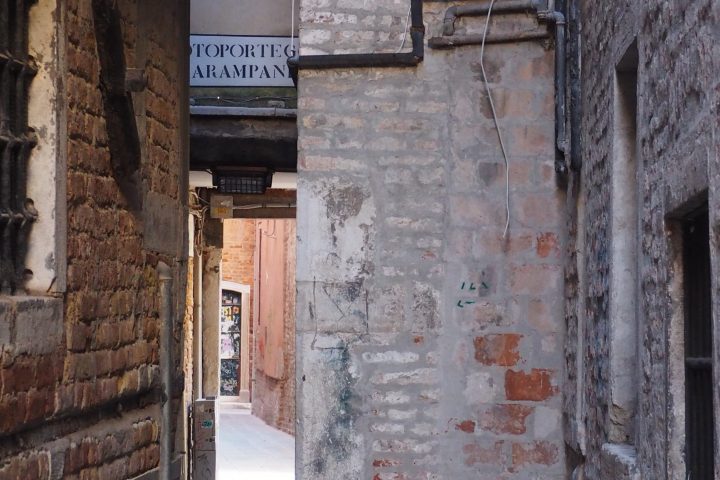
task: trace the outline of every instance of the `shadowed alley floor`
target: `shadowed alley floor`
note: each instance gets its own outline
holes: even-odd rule
[[[230,406],[221,406],[219,410],[219,436],[217,456],[217,464],[218,480],[291,480],[295,479],[294,468],[295,441],[292,436],[268,426],[261,420],[251,414],[249,409]]]

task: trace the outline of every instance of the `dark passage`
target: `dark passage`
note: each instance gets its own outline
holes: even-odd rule
[[[712,362],[711,284],[708,211],[706,207],[691,216],[684,227],[684,274],[686,319],[685,328],[686,400],[686,449],[687,477],[696,480],[712,480],[714,473],[714,431]]]

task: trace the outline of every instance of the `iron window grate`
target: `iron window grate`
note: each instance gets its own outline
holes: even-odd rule
[[[712,480],[714,476],[714,429],[712,355],[711,272],[709,240],[709,221],[707,207],[688,218],[683,230],[684,261],[685,320],[686,422],[686,455],[687,477],[696,480]]]
[[[30,82],[37,72],[35,62],[28,52],[28,36],[29,8],[35,2],[30,0],[8,0],[0,3],[0,294],[13,294],[20,288],[27,273],[24,265],[30,226],[37,217],[32,201],[26,198],[27,164],[32,149],[36,144],[36,137],[33,130],[28,127],[28,95]]]

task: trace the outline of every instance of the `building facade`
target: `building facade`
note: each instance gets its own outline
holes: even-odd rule
[[[718,134],[718,48],[715,41],[719,10],[717,2],[581,2],[581,11],[581,123],[578,150],[582,163],[568,187],[569,241],[566,269],[566,324],[565,440],[586,478],[635,478],[652,479],[717,478],[718,340]]]
[[[181,371],[176,362],[183,325],[171,321],[173,312],[182,312],[184,300],[187,170],[187,2],[81,1],[4,2],[0,7],[2,64],[3,191],[5,210],[34,204],[36,220],[26,234],[13,237],[12,246],[28,252],[3,250],[3,291],[0,321],[0,473],[1,479],[100,478],[157,478],[161,469],[179,479],[183,471],[185,416]],[[25,177],[21,157],[7,158],[21,139],[30,138]],[[25,274],[13,277],[5,267],[8,260],[16,262]],[[3,222],[3,239],[15,234],[10,224]],[[6,143],[6,126],[14,140]],[[23,85],[27,86],[27,103],[23,101]]]
[[[405,3],[302,1],[299,70],[299,199],[298,302],[299,476],[366,478],[717,478],[717,302],[717,84],[717,2],[695,2],[691,7],[674,2],[554,2],[562,14],[564,40],[548,25],[554,43],[534,37],[530,5],[511,7],[498,0],[481,56],[488,2],[424,2],[425,57],[412,63],[405,58],[357,59],[341,54],[396,53],[407,31]],[[482,73],[486,73],[509,156],[510,228],[504,241],[504,164]],[[554,92],[564,92],[564,116],[558,109]],[[502,46],[489,40],[510,30]],[[466,292],[467,285],[482,285],[485,290]]]
[[[0,7],[0,480],[23,478],[193,478],[187,456],[194,442],[188,408],[192,399],[220,394],[222,283],[254,285],[259,218],[298,218],[278,242],[297,252],[295,283],[283,277],[283,312],[295,311],[271,337],[286,342],[282,363],[254,347],[246,362],[268,400],[252,407],[265,420],[297,436],[296,479],[701,480],[720,478],[719,422],[720,176],[718,129],[720,4],[716,1],[532,1],[308,0],[248,3],[241,30],[228,13],[236,2],[194,2],[194,24],[189,2],[112,0],[19,0]],[[296,86],[232,90],[219,85],[191,86],[188,37],[290,34],[288,52],[297,28],[301,49],[287,63]],[[263,178],[263,194],[221,190],[220,183],[239,177]],[[270,171],[297,172],[297,191],[266,182]],[[189,169],[213,172],[214,180],[193,186],[188,207]],[[220,220],[244,217],[242,234]],[[248,338],[255,338],[259,312],[253,312]]]
[[[423,60],[412,66],[320,69],[304,64],[304,55],[415,52],[416,12],[407,12],[411,2],[301,1],[298,88],[298,271],[297,276],[298,478],[438,479],[443,478],[566,479],[562,426],[563,332],[563,257],[565,250],[565,192],[556,186],[555,161],[554,52],[549,28],[531,12],[498,12],[493,18],[482,61],[481,45],[425,50]],[[483,33],[486,16],[457,17],[454,36],[442,35],[448,4],[444,2],[412,2],[421,9],[427,45]],[[483,76],[483,68],[494,97],[498,124],[508,150],[509,180]],[[527,42],[513,33],[522,30],[535,33]]]

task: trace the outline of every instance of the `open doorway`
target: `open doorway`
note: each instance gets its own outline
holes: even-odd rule
[[[222,281],[220,319],[220,392],[221,400],[239,403],[248,403],[250,399],[250,374],[250,294],[251,286],[228,281]]]
[[[217,468],[218,479],[252,478],[262,480],[294,480],[295,367],[295,219],[224,219],[223,224],[223,246],[220,273],[222,278],[221,285],[219,365],[220,386],[218,407]]]

